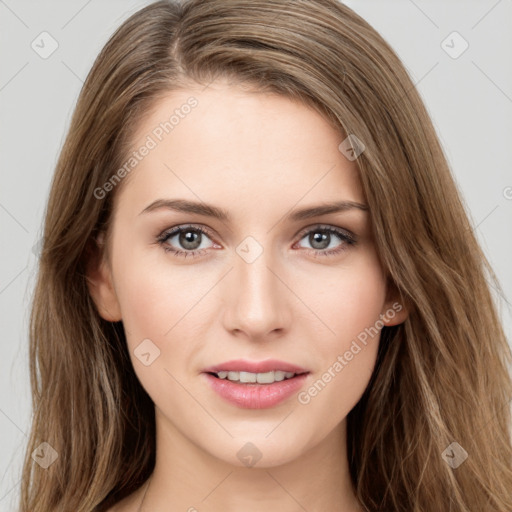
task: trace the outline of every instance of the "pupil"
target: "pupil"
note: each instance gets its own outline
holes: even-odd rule
[[[190,230],[180,233],[180,243],[184,248],[192,250],[197,249],[201,242],[197,243],[200,237],[200,233]]]
[[[312,246],[317,249],[324,249],[329,246],[330,238],[330,234],[328,233],[315,232],[314,234],[310,235],[310,242]],[[320,246],[319,247],[315,247],[315,244],[320,244]]]

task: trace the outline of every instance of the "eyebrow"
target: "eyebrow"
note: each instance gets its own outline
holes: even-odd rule
[[[180,199],[157,199],[141,211],[139,215],[162,209],[166,209],[179,212],[196,214],[217,219],[226,222],[231,222],[231,215],[227,210],[202,202],[197,202]],[[368,211],[368,206],[364,204],[348,200],[341,200],[343,201],[331,202],[295,210],[286,217],[292,221],[299,221],[326,214],[342,212],[354,209]]]

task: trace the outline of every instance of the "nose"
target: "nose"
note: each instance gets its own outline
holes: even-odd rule
[[[225,328],[239,337],[245,335],[248,339],[261,341],[281,336],[289,329],[291,318],[290,302],[293,298],[293,294],[286,285],[286,280],[283,275],[282,269],[270,255],[270,251],[264,251],[254,261],[250,262],[237,255],[234,260],[234,267],[229,279],[224,284],[225,308],[223,315]]]

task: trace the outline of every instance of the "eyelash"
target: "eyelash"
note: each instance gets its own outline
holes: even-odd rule
[[[163,232],[156,239],[157,243],[167,252],[173,253],[175,256],[184,258],[189,257],[195,258],[208,251],[205,249],[199,249],[188,251],[174,249],[165,243],[172,237],[182,232],[193,231],[200,232],[212,239],[212,234],[206,229],[200,226],[186,225],[188,226],[179,226]],[[318,225],[301,232],[299,241],[312,232],[321,232],[333,234],[339,237],[345,243],[335,249],[327,250],[306,249],[315,253],[315,257],[320,256],[335,256],[348,248],[345,245],[351,246],[356,244],[356,238],[344,230],[330,226],[326,227],[322,225]]]

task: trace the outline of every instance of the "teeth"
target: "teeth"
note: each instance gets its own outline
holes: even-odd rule
[[[272,371],[264,373],[253,373],[241,371],[242,372],[224,371],[217,372],[217,376],[221,379],[227,379],[231,381],[237,381],[243,383],[254,383],[267,384],[291,378],[296,374],[292,372],[286,372],[277,370],[279,371]]]
[[[239,380],[244,383],[253,383],[257,382],[258,378],[258,374],[251,373],[247,372],[241,372],[239,373],[239,377],[237,377],[237,372],[229,372],[231,373],[235,373],[234,377],[236,378],[229,377],[230,380]]]

